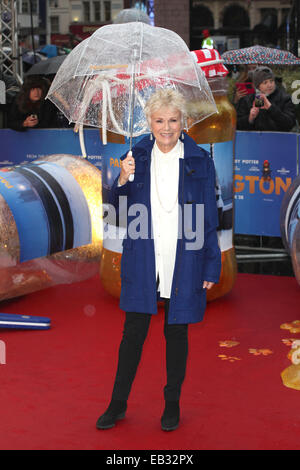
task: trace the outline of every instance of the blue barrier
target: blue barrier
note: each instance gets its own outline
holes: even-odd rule
[[[285,193],[298,174],[298,143],[299,135],[292,133],[260,132],[247,132],[237,131],[236,137],[234,175],[235,209],[235,216],[234,229],[235,233],[252,235],[281,236],[280,227],[280,207]]]
[[[235,146],[234,179],[234,192],[235,204],[234,229],[235,233],[255,235],[280,236],[280,206],[284,195],[293,180],[299,174],[298,159],[298,152],[300,135],[291,133],[248,132],[237,131],[236,135]],[[9,129],[0,129],[1,144],[0,167],[26,163],[46,155],[57,154],[63,154],[82,155],[78,136],[72,129],[43,129],[29,130],[25,132],[16,132]],[[84,129],[86,151],[90,162],[101,169],[101,159],[108,151],[113,153],[110,158],[115,159],[116,165],[120,156],[124,151],[124,147],[119,144],[110,144],[109,148],[102,146],[98,129]]]
[[[71,129],[42,129],[28,130],[24,132],[18,132],[8,129],[0,129],[1,146],[0,157],[0,166],[14,165],[23,163],[27,163],[38,158],[41,158],[46,155],[57,154],[63,154],[82,155],[81,151],[78,134]],[[89,156],[88,160],[96,166],[101,167],[101,158],[100,151],[102,146],[100,141],[98,129],[88,129],[84,131],[86,149]]]

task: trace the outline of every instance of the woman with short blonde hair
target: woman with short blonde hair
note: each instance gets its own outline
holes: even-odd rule
[[[120,196],[127,196],[127,233],[124,239],[121,266],[121,287],[120,308],[126,312],[123,335],[119,350],[119,361],[111,401],[107,410],[98,420],[96,425],[98,429],[108,429],[114,426],[117,420],[124,418],[127,407],[127,401],[138,366],[152,315],[158,313],[157,299],[164,301],[167,381],[164,391],[165,406],[161,419],[161,428],[165,431],[175,430],[179,425],[180,412],[179,405],[181,389],[185,376],[188,348],[188,324],[202,321],[206,303],[206,291],[219,279],[221,264],[217,235],[218,219],[216,201],[214,164],[208,153],[202,149],[187,135],[183,133],[183,123],[186,117],[186,105],[183,96],[174,89],[160,89],[150,98],[145,109],[152,134],[143,138],[127,155],[121,157],[121,170],[111,189],[110,202],[118,209]],[[148,237],[132,237],[128,228],[133,220],[130,211],[131,206],[141,204],[147,210],[143,220],[148,229]],[[204,219],[198,228],[203,236],[202,243],[189,247],[190,233],[196,222],[195,240],[197,240],[197,218],[194,222],[186,216],[189,212],[195,214],[199,204],[204,205]],[[187,219],[192,222],[190,226],[182,228],[180,224]],[[135,176],[132,183],[129,178],[134,172]]]

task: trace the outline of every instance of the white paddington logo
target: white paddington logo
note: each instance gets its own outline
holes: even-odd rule
[[[292,94],[291,96],[293,104],[296,105],[298,105],[300,102],[300,97],[299,99],[300,91],[300,81],[298,80],[296,80],[292,82],[291,87],[292,89],[296,89]]]
[[[6,346],[4,341],[0,340],[0,365],[2,364],[6,364]]]

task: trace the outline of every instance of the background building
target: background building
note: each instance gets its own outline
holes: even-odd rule
[[[199,49],[201,46],[203,29],[209,29],[211,35],[216,36],[220,52],[224,50],[250,46],[256,43],[273,47],[279,46],[296,52],[298,48],[297,39],[300,34],[300,0],[171,0],[155,0],[154,6],[155,14],[155,25],[173,29],[183,38],[192,50]],[[298,28],[298,35],[294,27]]]
[[[48,6],[48,16],[49,20],[48,27],[48,35],[51,42],[58,45],[68,45],[72,47],[80,40],[84,39],[94,32],[98,28],[106,24],[110,24],[118,13],[118,12],[124,8],[125,0],[89,0],[85,1],[77,0],[50,0]]]
[[[201,30],[208,28],[212,35],[223,36],[223,48],[229,49],[237,47],[231,47],[227,42],[227,39],[234,38],[238,38],[240,43],[238,47],[246,47],[258,43],[262,45],[273,47],[278,46],[286,49],[294,40],[294,23],[293,19],[289,14],[294,2],[290,0],[246,0],[242,1],[232,0],[215,0],[211,1],[203,0],[190,0],[190,43],[191,49],[197,49],[201,43]],[[287,29],[289,29],[289,39],[287,39]],[[236,42],[233,41],[231,45],[236,46]]]
[[[72,48],[81,40],[86,38],[101,26],[112,23],[118,12],[125,8],[136,7],[142,8],[154,17],[154,25],[163,27],[173,30],[181,36],[192,50],[200,48],[203,37],[202,31],[207,28],[215,38],[219,51],[258,44],[274,47],[278,46],[298,54],[300,31],[300,0],[14,0],[0,0],[1,4],[7,3],[16,5],[18,16],[18,30],[19,42],[29,48],[34,36],[39,44],[51,43]]]

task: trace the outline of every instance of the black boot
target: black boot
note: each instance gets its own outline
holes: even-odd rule
[[[178,428],[179,424],[180,415],[179,402],[177,401],[166,401],[165,404],[165,408],[163,414],[161,418],[161,426],[162,430],[167,431],[172,431]]]
[[[127,407],[127,401],[111,400],[111,402],[109,406],[103,415],[100,416],[95,426],[99,429],[109,429],[115,426],[115,422],[124,418]]]

